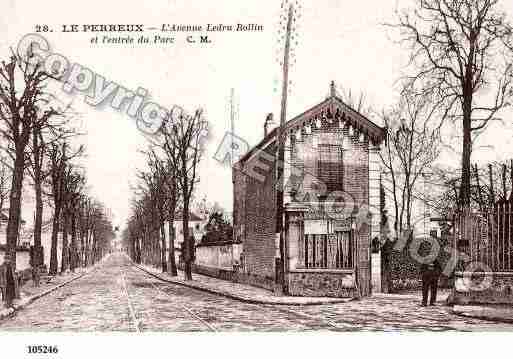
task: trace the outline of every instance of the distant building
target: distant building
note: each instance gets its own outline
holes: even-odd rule
[[[30,243],[22,238],[22,236],[19,236],[18,241],[16,248],[16,266],[17,270],[21,270],[26,269],[30,267]],[[6,235],[7,225],[9,218],[7,214],[9,209],[5,209],[2,211],[0,211],[0,264],[4,263],[4,258],[7,247]],[[23,226],[25,225],[25,221],[22,219],[20,222],[20,227],[19,232],[23,231]]]
[[[268,115],[264,127],[264,138],[234,165],[233,177],[234,191],[234,239],[243,242],[242,269],[246,275],[254,278],[253,282],[268,288],[270,283],[292,295],[349,297],[370,295],[372,285],[375,291],[381,290],[380,265],[371,265],[371,240],[380,236],[379,151],[385,136],[385,130],[348,106],[337,96],[333,82],[327,99],[287,122],[283,129],[285,147],[284,176],[284,232],[283,265],[281,259],[279,234],[277,230],[277,171],[276,167],[277,149],[277,129],[270,131],[268,127],[273,118]],[[380,257],[378,252],[373,258],[377,262]],[[368,214],[370,219],[362,219]]]
[[[182,213],[178,211],[175,215],[174,223],[173,227],[175,232],[174,246],[176,259],[178,263],[178,261],[181,254],[181,248],[184,241],[183,220]],[[204,234],[204,228],[207,219],[203,218],[199,216],[193,212],[190,212],[189,219],[189,234],[193,236],[196,244],[200,242],[202,237]],[[168,222],[167,220],[165,223],[165,230],[166,242],[169,243]]]

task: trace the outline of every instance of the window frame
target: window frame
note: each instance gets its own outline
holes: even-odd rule
[[[342,145],[338,144],[318,144],[317,149],[317,178],[325,184],[326,188],[326,194],[328,194],[337,191],[344,191],[344,186],[343,181],[345,173],[344,168],[344,150]],[[333,156],[337,156],[341,160],[332,162],[325,160],[330,158]],[[332,180],[333,176],[337,178],[337,181]],[[327,166],[327,164],[331,164],[331,166]],[[330,171],[336,172],[335,174]]]

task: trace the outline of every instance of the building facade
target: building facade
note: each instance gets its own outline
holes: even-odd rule
[[[379,265],[371,266],[371,240],[379,237],[379,148],[385,137],[385,130],[345,104],[336,94],[332,83],[329,98],[286,123],[282,131],[285,154],[283,163],[277,162],[278,128],[268,132],[270,117],[266,120],[263,140],[235,164],[233,174],[234,196],[234,239],[243,242],[242,269],[247,275],[259,278],[264,282],[275,281],[277,290],[292,295],[349,297],[369,295],[373,281],[377,288],[380,283]],[[277,191],[283,181],[283,191]],[[282,194],[283,207],[280,200]]]
[[[177,264],[180,259],[181,253],[181,249],[183,245],[184,240],[182,212],[176,212],[173,227],[175,235],[174,246],[174,251]],[[205,219],[194,213],[190,211],[189,218],[189,234],[194,237],[195,245],[199,243],[202,237],[205,233],[204,228],[206,222]],[[169,221],[165,221],[164,228],[166,228],[165,234],[165,238],[166,242],[169,242],[169,234],[167,230]],[[166,249],[169,251],[169,248]]]

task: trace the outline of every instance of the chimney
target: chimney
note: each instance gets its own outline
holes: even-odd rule
[[[270,131],[270,129],[273,123],[274,123],[273,118],[273,114],[271,113],[269,113],[266,118],[264,124],[264,138],[267,137],[267,136]]]
[[[336,95],[336,89],[335,82],[333,81],[331,81],[330,86],[330,95],[331,97],[335,97]]]

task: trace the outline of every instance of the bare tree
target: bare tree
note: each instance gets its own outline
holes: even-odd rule
[[[391,196],[394,207],[394,218],[393,227],[397,236],[406,229],[412,229],[412,206],[415,199],[414,193],[420,177],[429,169],[440,153],[440,136],[438,128],[429,128],[431,117],[434,113],[431,109],[431,102],[429,97],[417,96],[411,93],[405,92],[396,108],[384,117],[388,131],[388,135],[384,150],[380,154],[383,165],[386,171],[386,175],[383,179],[383,185],[387,194]],[[392,123],[397,124],[392,127]]]
[[[158,157],[154,149],[150,148],[146,153],[149,172],[141,171],[138,176],[142,182],[141,191],[143,196],[151,207],[152,218],[150,222],[156,229],[160,243],[161,255],[161,267],[163,272],[168,272],[168,262],[166,257],[167,249],[165,237],[165,221],[167,213],[166,208],[167,203],[166,186],[166,178],[168,175],[165,170],[164,162]]]
[[[27,161],[31,164],[27,168],[33,182],[35,197],[35,213],[33,237],[34,239],[34,252],[33,265],[37,267],[42,264],[43,259],[41,256],[42,252],[41,243],[44,203],[43,199],[44,191],[44,186],[51,173],[49,162],[48,149],[53,144],[78,134],[75,130],[68,126],[69,121],[73,118],[69,116],[71,113],[69,105],[64,109],[58,109],[63,116],[59,116],[44,124],[36,124],[33,129],[32,134],[32,141],[29,141],[28,150],[30,154]],[[49,98],[54,98],[50,94]]]
[[[461,183],[459,197],[462,206],[466,207],[470,205],[471,154],[473,141],[478,134],[485,130],[488,124],[499,119],[499,111],[504,108],[510,106],[513,95],[513,29],[500,8],[498,0],[463,0],[459,1],[437,0],[415,0],[415,8],[397,13],[398,23],[392,26],[400,30],[402,42],[411,50],[410,68],[413,73],[408,77],[411,87],[422,93],[431,95],[436,106],[443,109],[440,119],[439,126],[449,119],[462,127]]]
[[[194,244],[189,231],[189,227],[190,205],[195,186],[199,180],[198,175],[198,166],[203,154],[203,142],[207,136],[208,124],[204,118],[202,110],[198,110],[192,115],[182,113],[178,116],[172,118],[173,122],[164,126],[169,132],[169,136],[167,136],[169,151],[177,154],[178,165],[176,169],[178,185],[182,200],[182,221],[184,241],[184,251],[183,255],[184,263],[184,274],[186,280],[192,280],[192,267]]]
[[[69,151],[67,142],[53,143],[49,151],[51,177],[52,195],[54,208],[51,243],[50,268],[49,273],[53,275],[57,274],[58,270],[57,248],[58,240],[58,235],[62,220],[61,213],[66,200],[66,180],[71,174],[70,160],[83,153],[84,148],[81,146],[75,151]],[[67,259],[67,255],[60,260],[63,264]],[[63,249],[68,246],[63,243]]]
[[[18,240],[21,208],[21,198],[23,187],[24,174],[27,160],[27,146],[34,128],[41,128],[51,118],[60,113],[52,107],[47,105],[44,89],[49,76],[40,70],[40,66],[32,66],[13,54],[8,62],[2,61],[0,68],[0,133],[4,140],[4,151],[10,158],[12,162],[12,169],[11,188],[9,198],[9,218],[7,226],[7,249],[5,257],[10,259],[16,268],[16,257],[15,248]]]
[[[9,183],[11,175],[11,168],[9,167],[5,158],[0,158],[0,213],[3,213],[4,207],[8,198],[9,194]]]
[[[382,164],[385,170],[381,182],[381,195],[383,203],[389,199],[393,205],[393,219],[381,208],[383,230],[388,230],[387,226],[390,221],[394,229],[392,238],[387,238],[388,234],[384,234],[385,238],[382,249],[382,263],[384,275],[383,280],[383,290],[388,291],[390,287],[390,260],[394,239],[411,232],[414,224],[412,220],[414,202],[424,201],[424,196],[417,197],[416,193],[422,192],[423,188],[419,192],[419,180],[431,166],[438,156],[440,148],[440,140],[439,131],[428,126],[433,112],[430,107],[431,103],[430,99],[424,96],[416,96],[409,92],[404,91],[405,95],[401,99],[399,103],[390,113],[383,116],[388,130],[387,139],[383,150],[380,154]]]
[[[74,271],[77,265],[77,214],[79,202],[85,186],[85,176],[74,166],[68,164],[63,181],[64,198],[62,217],[63,238],[61,262],[61,272],[65,272],[68,268]],[[68,243],[68,231],[71,230],[71,243]]]

